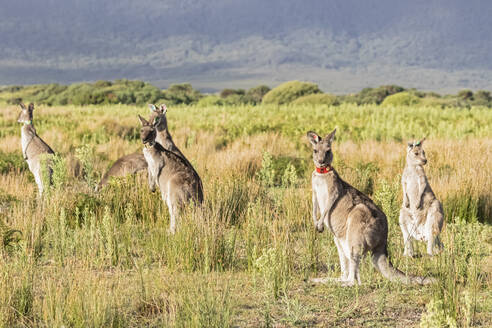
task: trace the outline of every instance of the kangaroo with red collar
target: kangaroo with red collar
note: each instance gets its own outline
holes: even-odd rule
[[[370,198],[343,180],[331,165],[333,160],[332,145],[336,129],[323,138],[311,130],[306,134],[313,148],[313,159],[316,169],[312,175],[312,182],[313,222],[318,232],[323,232],[325,227],[329,228],[333,234],[339,257],[341,269],[341,277],[335,280],[341,282],[345,286],[350,286],[360,282],[359,267],[361,258],[366,252],[371,252],[373,265],[387,279],[408,284],[431,284],[435,279],[408,275],[393,267],[388,258],[387,246],[388,226],[386,215],[374,203]],[[324,283],[334,279],[326,278],[314,278],[311,282]]]
[[[41,197],[46,186],[43,185],[42,170],[43,160],[42,162],[43,155],[48,156],[54,154],[54,152],[47,143],[42,140],[37,134],[33,124],[33,118],[34,104],[30,103],[28,107],[21,103],[21,112],[18,117],[18,122],[23,124],[21,131],[21,143],[23,156],[28,164],[29,169],[34,176],[38,189],[39,195]],[[52,170],[48,161],[44,164],[48,165],[47,172],[49,176],[49,180],[51,184],[51,180]]]

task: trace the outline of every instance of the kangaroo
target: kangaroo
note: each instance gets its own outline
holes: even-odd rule
[[[96,188],[96,191],[102,189],[109,181],[110,177],[115,176],[115,177],[128,175],[129,174],[134,174],[142,170],[147,169],[147,163],[142,152],[136,152],[135,153],[121,157],[115,162],[105,174]],[[173,152],[180,156],[191,166],[189,162],[179,149],[175,144],[168,130],[166,114],[167,112],[167,107],[163,103],[159,108],[152,104],[147,105],[151,112],[149,120],[151,122],[156,126],[157,132],[156,141],[164,147],[164,148]]]
[[[161,192],[162,200],[166,202],[170,215],[170,232],[174,234],[176,230],[176,220],[180,211],[188,201],[193,201],[197,204],[203,203],[203,192],[201,180],[199,176],[192,166],[187,163],[182,157],[175,153],[164,148],[160,143],[156,142],[157,132],[156,126],[150,123],[139,115],[139,118],[142,125],[141,132],[141,139],[144,146],[143,153],[148,165],[148,183],[153,192],[157,185]]]
[[[427,253],[432,256],[444,247],[439,238],[444,222],[444,217],[442,205],[433,192],[429,184],[423,167],[427,162],[426,156],[422,146],[424,139],[408,143],[406,161],[406,165],[402,175],[403,203],[400,212],[399,223],[403,234],[404,242],[404,255],[412,257],[414,254],[412,243],[412,239],[427,241]]]
[[[108,182],[111,177],[120,177],[125,176],[129,174],[134,174],[142,170],[147,169],[147,163],[142,153],[140,151],[124,156],[118,159],[104,175],[100,182],[96,188],[96,192],[97,191],[103,188]]]
[[[332,145],[336,129],[323,138],[311,130],[306,134],[313,148],[313,160],[316,168],[312,175],[312,198],[313,206],[312,217],[314,225],[318,232],[323,232],[325,227],[329,228],[333,233],[338,252],[341,269],[341,277],[335,280],[341,282],[343,286],[353,286],[356,282],[360,285],[359,266],[362,255],[370,251],[372,255],[372,262],[376,269],[387,279],[404,283],[428,284],[434,281],[428,278],[407,275],[392,266],[388,258],[387,244],[388,226],[386,215],[373,202],[370,198],[343,180],[331,165],[333,160]],[[311,280],[316,283],[323,283],[333,279],[327,278],[316,278]]]
[[[159,108],[152,104],[149,104],[148,106],[151,112],[149,120],[155,127],[157,131],[156,142],[162,145],[165,149],[173,152],[183,158],[187,163],[191,165],[183,154],[175,144],[168,130],[167,119],[166,115],[167,111],[167,108],[165,104],[161,104]]]
[[[54,152],[37,134],[33,124],[33,118],[34,104],[30,103],[28,107],[21,103],[21,112],[18,117],[18,122],[23,124],[21,131],[21,143],[23,156],[28,164],[30,170],[34,176],[38,189],[39,195],[41,197],[46,186],[43,185],[42,172],[42,162],[43,155],[48,156],[54,154]],[[52,170],[47,161],[48,166],[47,171],[49,175],[49,180],[51,184],[51,180]]]

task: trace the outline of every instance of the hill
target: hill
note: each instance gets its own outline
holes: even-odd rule
[[[90,80],[126,78],[147,80],[165,88],[169,83],[189,82],[199,88],[249,87],[262,83],[274,86],[283,81],[297,79],[317,82],[326,92],[343,92],[359,90],[364,87],[392,83],[430,90],[451,92],[463,88],[492,89],[492,63],[489,59],[492,48],[491,22],[492,3],[475,0],[466,2],[455,0],[396,2],[388,0],[369,2],[333,0],[329,1],[315,0],[308,2],[272,0],[267,2],[258,0],[242,1],[210,0],[133,1],[57,0],[38,2],[20,0],[15,2],[3,2],[0,14],[0,84],[13,84],[59,82],[65,83]]]

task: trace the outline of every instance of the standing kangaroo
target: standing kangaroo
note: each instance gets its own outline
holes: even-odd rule
[[[148,165],[148,178],[149,186],[153,192],[157,185],[161,192],[162,200],[166,202],[170,215],[170,232],[174,234],[176,230],[176,220],[181,209],[190,201],[200,204],[203,202],[203,191],[200,177],[194,169],[187,161],[177,154],[164,148],[160,143],[156,142],[157,133],[156,126],[150,123],[139,115],[139,118],[142,125],[141,132],[141,139],[144,145],[143,153]]]
[[[332,231],[338,251],[341,270],[341,277],[337,280],[345,286],[355,285],[356,281],[360,284],[359,267],[362,255],[370,251],[372,255],[372,262],[375,267],[385,278],[406,283],[428,284],[434,280],[427,278],[407,275],[392,266],[388,258],[387,245],[388,225],[386,216],[373,202],[370,198],[344,181],[331,165],[333,158],[331,146],[335,135],[336,129],[323,138],[311,130],[306,134],[313,148],[313,159],[316,169],[312,175],[312,183],[313,221],[318,232],[323,232],[325,225]],[[311,281],[318,283],[323,283],[333,279],[325,278],[316,278]]]
[[[439,237],[441,231],[444,223],[444,217],[442,205],[436,197],[429,184],[423,166],[428,163],[422,145],[425,138],[417,142],[412,142],[408,143],[406,160],[406,165],[402,175],[403,203],[400,212],[399,223],[403,234],[404,242],[404,255],[412,257],[414,254],[412,243],[412,239],[427,241],[427,253],[432,256],[437,251],[443,247]]]
[[[21,141],[23,157],[27,162],[30,170],[34,176],[38,189],[39,195],[41,197],[46,186],[43,185],[42,173],[43,155],[48,156],[54,153],[52,149],[38,136],[33,125],[33,118],[34,104],[30,103],[28,107],[21,103],[21,112],[18,117],[18,122],[23,124],[21,131]],[[51,184],[52,169],[49,165],[48,161],[46,161],[45,165],[48,165],[47,172],[49,176],[49,180]]]
[[[97,187],[96,190],[99,190],[106,185],[111,177],[118,177],[125,176],[129,174],[134,174],[142,170],[147,169],[147,163],[142,152],[139,151],[119,158],[104,175]],[[157,132],[156,141],[162,145],[166,149],[176,153],[189,163],[188,161],[175,144],[168,130],[166,114],[167,112],[167,108],[163,103],[159,108],[152,104],[148,104],[151,114],[149,120],[151,122],[156,126]]]
[[[167,108],[165,104],[161,104],[159,108],[152,104],[148,104],[149,108],[151,112],[151,115],[148,121],[153,124],[157,130],[156,141],[160,144],[167,150],[171,151],[180,156],[189,164],[187,159],[175,144],[168,130],[167,119],[166,115],[167,111]]]

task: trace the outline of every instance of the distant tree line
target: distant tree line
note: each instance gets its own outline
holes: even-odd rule
[[[77,105],[124,104],[143,105],[147,103],[165,103],[171,105],[185,105],[196,104],[200,106],[224,106],[270,104],[277,105],[287,104],[298,105],[323,105],[335,106],[346,103],[361,105],[373,104],[385,106],[413,106],[464,107],[479,106],[492,107],[492,96],[490,91],[481,90],[474,92],[470,90],[463,90],[454,95],[441,95],[434,92],[425,92],[414,89],[408,89],[395,85],[386,85],[375,88],[365,88],[358,93],[342,95],[335,95],[322,92],[316,84],[308,82],[292,81],[286,82],[272,89],[264,85],[257,86],[248,90],[227,88],[216,94],[203,94],[192,87],[190,83],[174,84],[170,85],[168,89],[163,90],[145,82],[122,79],[113,81],[97,81],[93,83],[77,83],[69,85],[51,84],[46,84],[22,86],[7,86],[0,89],[0,99],[10,104],[15,104],[23,101],[52,106],[59,105]]]

